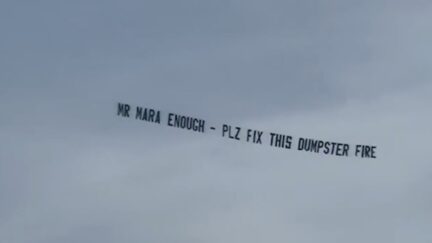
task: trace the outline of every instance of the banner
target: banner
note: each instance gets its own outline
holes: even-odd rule
[[[359,144],[351,145],[347,143],[328,141],[318,139],[301,137],[296,138],[290,135],[273,132],[266,132],[259,130],[230,125],[231,124],[222,124],[218,126],[210,125],[206,120],[194,117],[173,113],[164,113],[158,110],[154,109],[137,106],[134,107],[128,104],[122,103],[117,103],[117,116],[139,120],[153,123],[162,124],[170,127],[187,130],[199,133],[214,133],[218,134],[223,138],[238,141],[243,141],[254,144],[265,145],[282,149],[314,153],[332,156],[348,157],[352,156],[362,158],[377,159],[377,146]]]

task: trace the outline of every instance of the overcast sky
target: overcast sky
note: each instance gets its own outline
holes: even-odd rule
[[[431,1],[337,0],[322,1],[294,0],[205,1],[201,0],[127,0],[23,1],[1,0],[0,9],[0,243],[69,243],[82,242],[105,243],[125,242],[134,243],[252,243],[271,242],[322,243],[432,243],[432,111],[432,47],[432,5]],[[216,125],[227,123],[266,131],[354,144],[372,144],[378,146],[377,159],[360,159],[353,156],[341,157],[279,149],[229,140],[213,133],[201,134],[116,116],[117,101],[203,118]]]

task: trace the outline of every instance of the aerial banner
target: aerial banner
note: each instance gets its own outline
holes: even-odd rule
[[[255,129],[241,127],[228,124],[223,124],[215,125],[210,123],[204,119],[189,116],[170,112],[165,113],[156,109],[138,106],[133,106],[129,104],[119,102],[117,105],[117,116],[125,118],[129,118],[142,121],[164,125],[175,128],[187,130],[198,133],[214,133],[219,135],[223,138],[238,141],[242,141],[255,144],[264,145],[287,150],[295,150],[303,152],[308,152],[331,156],[348,157],[355,157],[369,159],[377,159],[377,146],[360,144],[351,144],[304,137],[295,137],[291,135],[272,132],[267,132]]]

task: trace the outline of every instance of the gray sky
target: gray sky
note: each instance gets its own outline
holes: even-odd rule
[[[432,4],[428,1],[345,1],[281,1],[277,0],[221,1],[110,1],[4,1],[0,3],[0,210],[0,242],[17,243],[85,242],[106,243],[122,242],[237,243],[271,242],[322,243],[404,242],[427,243],[432,242],[432,157],[430,151],[432,132],[431,40]],[[218,125],[224,123],[299,136],[379,146],[376,160],[327,156],[230,141],[213,134],[202,134],[116,117],[116,105],[118,101],[204,118]]]

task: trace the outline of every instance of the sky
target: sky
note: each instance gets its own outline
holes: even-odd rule
[[[329,243],[398,242],[427,243],[432,242],[432,157],[431,153],[432,55],[431,41],[432,5],[431,1],[339,0],[316,1],[300,0],[141,1],[133,0],[20,1],[2,0],[0,4],[0,185],[0,242],[17,243],[86,242],[253,243],[264,242]],[[275,148],[226,139],[215,133],[198,133],[117,116],[117,102],[202,118],[218,126],[225,123],[272,132],[358,144],[377,145],[377,159],[340,157]]]

